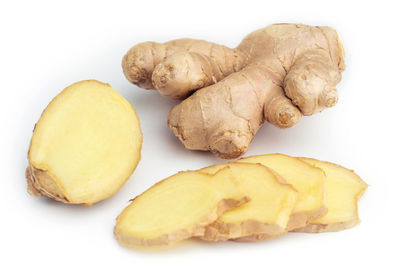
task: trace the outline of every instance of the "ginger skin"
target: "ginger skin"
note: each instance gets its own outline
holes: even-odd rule
[[[338,98],[335,86],[341,80],[341,73],[344,69],[344,50],[335,29],[327,27],[317,27],[298,24],[275,24],[249,34],[235,49],[199,40],[183,39],[172,41],[162,44],[151,42],[142,43],[132,47],[124,57],[122,64],[124,73],[128,80],[142,88],[158,90],[162,95],[176,99],[186,99],[171,110],[168,116],[169,127],[188,149],[199,150],[209,150],[224,158],[235,158],[245,153],[257,130],[267,121],[280,128],[293,127],[303,115],[312,115],[336,104]]]

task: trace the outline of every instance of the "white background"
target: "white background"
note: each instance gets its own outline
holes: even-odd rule
[[[1,130],[0,239],[0,266],[211,266],[216,265],[231,266],[362,266],[366,264],[385,266],[400,266],[398,251],[400,190],[399,159],[399,105],[400,19],[395,1],[316,1],[205,1],[113,1],[2,1],[0,5]],[[136,43],[151,40],[160,42],[183,37],[204,39],[234,47],[247,33],[276,22],[289,22],[331,26],[338,30],[347,51],[346,62],[347,68],[338,87],[340,96],[338,105],[311,117],[305,117],[293,129],[281,130],[267,124],[257,134],[246,155],[278,152],[332,161],[355,170],[370,186],[360,202],[361,224],[353,229],[335,233],[313,234],[291,233],[285,236],[261,243],[237,243],[231,242],[212,244],[194,241],[183,242],[180,246],[166,251],[146,252],[126,249],[117,243],[112,232],[116,216],[128,204],[128,200],[140,193],[159,180],[181,170],[194,169],[224,161],[209,153],[185,150],[169,130],[166,123],[167,112],[176,102],[159,96],[156,91],[146,91],[129,83],[122,74],[120,63],[125,52]],[[122,189],[112,197],[91,207],[67,205],[43,198],[31,197],[26,191],[24,172],[27,162],[26,156],[33,127],[45,107],[54,96],[71,83],[85,79],[96,79],[109,83],[134,106],[141,120],[144,139],[141,162],[131,178]]]

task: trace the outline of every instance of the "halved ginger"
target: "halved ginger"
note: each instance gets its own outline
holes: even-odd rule
[[[243,158],[235,162],[242,162],[259,163],[270,168],[279,174],[288,183],[292,185],[299,193],[297,202],[295,206],[287,227],[288,231],[307,225],[307,223],[325,214],[327,210],[326,195],[325,189],[326,187],[326,178],[324,173],[322,170],[296,158],[281,154],[265,154],[267,155],[262,155]],[[254,238],[261,239],[265,238],[261,235]]]
[[[131,175],[139,162],[142,142],[142,135],[139,120],[133,107],[118,93],[109,85],[93,80],[88,80],[75,83],[65,89],[53,99],[44,111],[35,127],[28,154],[29,165],[26,171],[26,176],[28,184],[28,193],[45,196],[67,203],[91,205],[112,195],[122,186]]]
[[[357,204],[360,197],[368,187],[366,183],[356,174],[352,171],[341,166],[331,163],[308,158],[300,158],[304,161],[323,170],[326,174],[327,182],[327,198],[328,212],[323,216],[311,221],[308,225],[295,230],[301,232],[313,232],[311,233],[337,231],[353,227],[359,223],[358,210]]]
[[[196,236],[202,236],[204,233],[204,227],[213,222],[224,212],[232,208],[239,206],[248,200],[241,189],[230,168],[225,168],[213,175],[206,174],[194,171],[181,172],[163,180],[156,184],[139,196],[135,198],[129,206],[124,209],[122,213],[118,216],[114,232],[117,239],[122,245],[129,247],[137,247],[162,246],[169,245],[181,240]]]
[[[213,223],[207,226],[203,236],[199,238],[211,241],[216,241],[232,239],[244,239],[251,235],[263,234],[271,237],[280,235],[286,232],[287,225],[293,209],[295,207],[297,199],[297,192],[289,185],[269,169],[260,164],[244,163],[230,163],[224,164],[214,165],[200,170],[200,172],[212,174],[223,168],[230,167],[233,174],[239,182],[244,194],[250,198],[250,201],[240,206],[225,213],[217,220]]]

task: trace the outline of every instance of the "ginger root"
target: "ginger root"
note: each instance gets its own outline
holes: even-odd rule
[[[298,24],[275,24],[249,34],[235,49],[199,40],[181,39],[163,43],[145,42],[132,47],[123,58],[122,65],[125,76],[131,82],[145,89],[157,89],[162,95],[172,98],[185,100],[173,108],[168,115],[168,125],[173,132],[188,149],[197,150],[208,150],[218,154],[221,158],[235,158],[245,153],[257,130],[267,121],[280,128],[288,128],[296,124],[303,115],[311,115],[336,104],[338,98],[335,86],[341,80],[341,73],[344,69],[344,50],[335,29],[327,27],[316,27]]]
[[[57,96],[51,102],[44,111],[35,127],[28,154],[29,165],[26,171],[26,177],[28,184],[28,192],[35,196],[46,196],[65,203],[90,205],[114,194],[126,181],[131,176],[139,161],[142,142],[142,135],[139,120],[133,107],[118,93],[109,85],[93,80],[88,80],[75,83],[65,89]]]

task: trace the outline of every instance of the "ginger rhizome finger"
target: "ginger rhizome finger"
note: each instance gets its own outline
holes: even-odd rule
[[[254,67],[249,67],[231,75],[218,83],[199,90],[171,110],[168,116],[168,122],[169,126],[176,136],[184,143],[187,148],[197,150],[209,150],[216,153],[223,158],[238,157],[246,151],[255,133],[262,125],[265,117],[279,126],[283,128],[292,126],[300,119],[301,115],[297,108],[285,97],[280,88],[266,78],[263,72]],[[270,90],[263,90],[267,86]]]
[[[298,24],[275,24],[249,34],[235,49],[199,40],[181,39],[161,44],[152,42],[139,44],[130,49],[123,59],[123,71],[128,80],[142,88],[158,90],[162,95],[172,98],[185,100],[172,109],[168,117],[168,125],[186,148],[194,150],[209,150],[224,158],[235,158],[245,153],[256,132],[267,121],[280,128],[288,128],[294,126],[303,115],[312,115],[336,104],[338,99],[336,85],[341,80],[341,73],[344,69],[344,49],[335,30],[328,27],[316,27]]]
[[[186,69],[194,65],[203,66],[208,64],[213,68],[213,72],[205,72],[204,74],[214,76],[215,82],[240,69],[243,67],[245,57],[241,55],[239,51],[220,45],[204,41],[184,38],[161,44],[153,42],[147,42],[136,45],[129,50],[124,57],[122,63],[123,70],[125,75],[129,81],[145,89],[153,89],[158,88],[157,85],[161,88],[168,80],[181,79],[181,76],[173,76],[174,71],[179,72],[183,60],[188,62],[186,67],[183,63],[183,68],[190,72],[200,72],[195,69]],[[171,91],[175,89],[177,92],[182,91],[181,84],[176,84],[180,86],[170,88]],[[186,79],[191,79],[193,73],[189,73]],[[196,63],[199,58],[207,62]],[[169,96],[176,99],[175,94],[171,92]],[[153,72],[159,63],[158,71],[153,74]],[[194,82],[186,80],[189,84]],[[187,91],[193,90],[186,87]],[[178,58],[175,54],[181,54]],[[190,63],[191,59],[195,61]],[[152,80],[157,82],[153,84]]]

